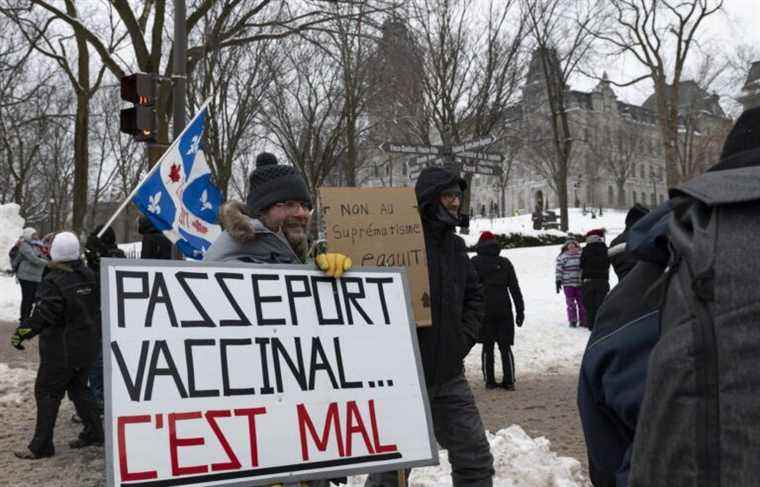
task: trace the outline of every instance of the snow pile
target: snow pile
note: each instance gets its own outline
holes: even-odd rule
[[[494,435],[487,433],[494,461],[495,475],[493,485],[497,487],[515,487],[519,486],[542,487],[581,487],[590,486],[583,476],[581,464],[573,458],[559,456],[550,450],[550,442],[544,437],[533,439],[528,436],[520,426],[514,425],[501,430]],[[451,470],[446,450],[440,450],[439,455],[440,464],[436,466],[413,469],[409,479],[409,487],[440,487],[453,485],[450,474]],[[354,476],[349,479],[349,486],[355,487],[362,486],[366,476]]]
[[[3,230],[0,233],[0,271],[10,270],[11,266],[8,257],[8,252],[21,234],[24,224],[24,220],[19,214],[19,205],[12,203],[0,205],[0,228]]]
[[[564,233],[557,230],[533,230],[531,215],[527,214],[514,217],[498,218],[473,218],[470,225],[470,235],[462,235],[468,245],[474,245],[477,241],[481,232],[487,230],[497,234],[517,233],[529,236],[538,236],[542,234],[564,235]],[[592,229],[604,227],[607,231],[606,241],[610,241],[624,230],[626,210],[605,209],[602,215],[592,219],[590,211],[585,216],[580,208],[569,208],[569,233],[583,234]],[[554,210],[559,216],[559,209]]]
[[[31,370],[20,368],[10,368],[6,363],[0,363],[0,405],[19,404],[26,400],[28,395],[33,391],[36,372]]]
[[[0,275],[0,321],[13,321],[18,320],[21,300],[21,291],[19,286],[16,282],[15,278],[7,275]]]

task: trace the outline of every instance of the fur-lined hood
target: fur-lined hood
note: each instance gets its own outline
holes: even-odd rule
[[[294,251],[291,246],[284,237],[270,230],[260,221],[249,216],[247,206],[240,201],[231,201],[221,206],[219,217],[222,224],[225,229],[205,254],[204,261],[229,261],[236,260],[255,263],[271,263],[302,264],[302,259]]]

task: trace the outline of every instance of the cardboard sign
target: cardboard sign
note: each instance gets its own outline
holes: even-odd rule
[[[341,188],[320,188],[320,207],[328,249],[351,257],[355,266],[398,266],[406,268],[411,290],[412,305],[417,326],[430,326],[432,322],[429,292],[429,282],[424,237],[413,188]]]
[[[401,269],[362,269],[336,280],[305,266],[266,266],[239,263],[199,263],[175,261],[103,259],[101,269],[106,405],[106,461],[108,486],[221,486],[264,485],[437,464],[437,455],[406,283]]]

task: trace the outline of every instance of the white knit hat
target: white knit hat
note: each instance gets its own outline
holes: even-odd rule
[[[35,231],[37,230],[32,227],[27,227],[22,230],[22,238],[26,240],[31,240],[33,236],[38,232]]]
[[[50,252],[51,259],[54,261],[71,261],[80,259],[80,243],[78,238],[71,232],[61,232],[54,237],[51,247]]]

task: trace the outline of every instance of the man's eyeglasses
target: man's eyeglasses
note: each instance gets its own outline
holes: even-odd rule
[[[448,201],[452,201],[456,198],[457,198],[461,201],[463,197],[463,192],[461,191],[452,190],[450,191],[445,191],[441,193],[441,197],[446,200]]]
[[[275,203],[273,206],[286,209],[290,213],[295,213],[299,211],[302,211],[309,214],[313,211],[310,204],[298,201],[288,201],[284,202]]]

